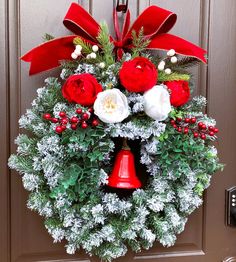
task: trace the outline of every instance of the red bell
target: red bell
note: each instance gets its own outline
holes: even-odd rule
[[[108,180],[108,186],[116,188],[130,189],[135,188],[139,188],[141,187],[141,183],[137,177],[136,174],[135,168],[134,157],[130,149],[127,145],[126,141],[124,141],[124,145],[121,151],[119,151],[116,157],[114,167],[112,172]]]

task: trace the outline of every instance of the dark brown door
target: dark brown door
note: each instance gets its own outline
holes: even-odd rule
[[[236,185],[236,137],[235,133],[236,125],[236,28],[236,0],[130,0],[130,8],[134,16],[147,6],[153,4],[175,11],[178,15],[178,21],[173,32],[209,50],[209,62],[208,67],[202,65],[194,71],[199,93],[206,95],[209,101],[207,111],[217,119],[220,130],[219,150],[222,162],[227,164],[223,173],[216,174],[213,180],[212,185],[205,195],[204,206],[194,213],[190,218],[185,231],[179,237],[176,246],[168,249],[157,245],[150,250],[136,255],[131,253],[117,261],[132,261],[189,262],[216,262],[220,261],[229,262],[236,261],[236,229],[225,226],[225,189]],[[18,57],[41,41],[41,37],[46,32],[56,36],[68,34],[62,25],[62,19],[71,1],[67,0],[17,0],[0,0],[0,53],[1,57],[0,78],[0,100],[0,132],[1,159],[0,166],[0,201],[1,205],[0,220],[0,262],[65,261],[100,261],[95,258],[88,258],[83,252],[73,256],[66,255],[62,244],[54,244],[44,228],[40,217],[26,208],[27,193],[23,190],[19,174],[9,172],[6,164],[9,153],[14,152],[15,148],[13,141],[19,131],[17,121],[20,115],[29,107],[32,100],[36,94],[36,89],[41,86],[48,73],[28,77],[28,65],[19,61]],[[112,9],[115,1],[109,0],[79,0],[98,20],[105,19],[110,23],[112,19]]]

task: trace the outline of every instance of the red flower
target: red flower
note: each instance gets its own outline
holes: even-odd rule
[[[83,106],[89,106],[93,105],[94,102],[98,93],[102,91],[102,86],[97,82],[96,78],[89,74],[84,73],[86,74],[76,74],[69,77],[65,83],[62,88],[62,93],[64,98],[71,102],[79,104]]]
[[[157,81],[158,72],[157,71],[154,64],[149,60],[147,58],[141,57],[137,57],[132,60],[124,62],[121,69],[120,70],[119,75],[121,84],[129,91],[134,92],[144,92],[156,85]]]
[[[187,81],[184,81],[180,80],[182,81],[174,81],[166,82],[164,83],[171,92],[170,97],[171,104],[176,107],[184,105],[189,100],[190,96],[190,90],[189,85]]]

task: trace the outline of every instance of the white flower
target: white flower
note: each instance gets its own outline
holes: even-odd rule
[[[106,123],[116,123],[121,122],[126,118],[128,117],[129,113],[128,101],[126,97],[119,89],[113,88],[114,89],[106,90],[104,91],[99,93],[96,100],[94,104],[94,112],[100,119],[102,121]]]
[[[171,110],[170,97],[169,93],[165,87],[166,86],[160,85],[156,85],[151,89],[145,92],[144,95],[144,110],[147,115],[152,118],[156,120],[161,121],[165,120],[168,116],[168,115]]]

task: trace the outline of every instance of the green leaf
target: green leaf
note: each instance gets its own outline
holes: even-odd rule
[[[55,38],[55,37],[47,33],[45,33],[45,35],[43,37],[43,41],[46,42],[51,40]]]
[[[83,171],[83,169],[79,166],[75,164],[72,164],[65,170],[63,179],[62,184],[66,189],[70,187],[70,186],[74,186],[77,182],[79,176]]]
[[[183,152],[181,149],[175,148],[174,147],[173,152],[179,153]]]
[[[59,186],[58,186],[54,188],[53,189],[50,193],[50,195],[49,193],[50,198],[57,198],[57,196],[62,194],[66,192],[66,189],[61,185]]]

